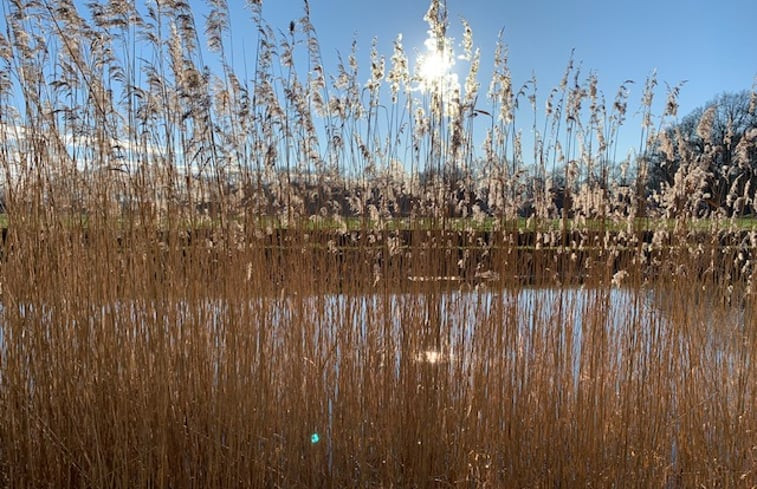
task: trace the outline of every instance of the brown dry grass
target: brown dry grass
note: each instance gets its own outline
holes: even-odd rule
[[[636,185],[612,180],[609,160],[628,96],[624,86],[610,115],[596,97],[596,78],[568,87],[569,76],[551,95],[542,145],[536,145],[534,179],[527,180],[512,111],[514,96],[503,50],[498,57],[482,168],[474,172],[473,128],[462,115],[478,89],[470,81],[457,107],[434,92],[417,102],[402,69],[404,52],[398,42],[388,83],[393,96],[387,127],[377,128],[383,74],[375,62],[368,90],[359,86],[355,60],[347,59],[328,97],[313,29],[306,15],[289,35],[306,39],[313,78],[304,85],[288,62],[295,39],[277,37],[261,17],[260,2],[249,2],[262,36],[254,80],[241,83],[230,70],[205,78],[197,64],[194,25],[183,2],[170,2],[138,21],[126,2],[113,2],[88,31],[67,2],[10,3],[1,59],[17,81],[0,87],[4,124],[0,133],[8,230],[0,263],[0,486],[74,488],[391,487],[754,487],[757,480],[757,341],[754,255],[756,232],[734,231],[720,211],[702,217],[701,155],[690,155],[679,141],[682,171],[674,186],[650,197],[643,193],[645,159],[639,159]],[[212,2],[208,41],[223,60],[224,2]],[[563,170],[572,208],[556,209],[549,181]],[[529,199],[535,232],[524,246],[516,215]],[[138,41],[171,61],[154,65],[131,57]],[[412,195],[407,231],[392,229],[403,195]],[[56,61],[26,32],[47,34],[61,51]],[[677,217],[676,225],[645,226],[634,225],[642,215]],[[486,189],[490,206],[485,212],[469,199],[473,190]],[[575,156],[578,137],[595,141],[595,152]],[[395,158],[409,153],[413,172],[404,175]],[[592,102],[587,124],[581,125],[581,100]],[[733,188],[743,202],[754,204],[748,188]],[[313,230],[316,215],[330,223],[326,231]],[[443,17],[437,12],[428,19],[433,31]]]
[[[375,251],[363,251],[365,262],[340,263],[337,254],[290,246],[294,252],[272,250],[253,238],[179,245],[135,235],[127,247],[118,247],[113,229],[89,229],[85,244],[80,231],[68,228],[41,242],[36,227],[13,226],[3,270],[2,447],[2,474],[9,487],[319,487],[554,486],[677,487],[708,486],[749,487],[754,483],[757,386],[754,360],[757,349],[754,300],[722,302],[723,280],[697,279],[702,256],[666,255],[658,277],[644,279],[638,264],[624,263],[630,274],[621,289],[613,288],[605,256],[589,256],[598,265],[582,285],[539,279],[530,287],[519,286],[514,265],[527,259],[523,250],[511,249],[492,260],[493,270],[511,287],[407,282],[407,268],[396,262],[376,261]],[[442,249],[415,247],[404,252],[416,275],[433,276],[447,259]],[[314,431],[321,437],[316,445],[309,440]]]

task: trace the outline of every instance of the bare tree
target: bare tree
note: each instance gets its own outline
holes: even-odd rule
[[[703,171],[707,179],[705,187],[705,202],[710,209],[723,209],[738,214],[755,213],[755,192],[757,188],[757,112],[750,110],[750,92],[743,91],[738,93],[724,93],[688,114],[677,124],[663,131],[655,147],[651,149],[649,157],[650,169],[648,184],[650,191],[661,191],[675,185],[676,175],[682,170],[681,161],[694,161],[697,171]]]

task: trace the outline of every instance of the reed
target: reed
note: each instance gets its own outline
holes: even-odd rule
[[[615,165],[615,148],[630,94],[623,85],[609,108],[593,74],[584,80],[570,62],[561,85],[549,92],[545,114],[537,114],[536,80],[516,90],[511,81],[505,44],[500,43],[488,95],[478,94],[478,56],[467,23],[463,50],[471,69],[462,88],[447,78],[419,80],[398,37],[388,67],[375,48],[367,86],[353,47],[332,79],[324,73],[318,39],[308,13],[279,36],[265,21],[260,0],[247,2],[260,36],[252,79],[237,76],[227,60],[228,12],[224,1],[213,1],[202,33],[187,2],[148,2],[141,11],[126,2],[98,3],[82,14],[70,0],[15,1],[3,2],[9,30],[0,36],[0,62],[11,75],[0,84],[0,146],[7,227],[0,263],[0,487],[39,487],[754,487],[757,480],[757,344],[754,254],[757,236],[736,218],[755,206],[753,187],[735,184],[731,190],[740,210],[710,208],[701,184],[715,149],[693,154],[687,140],[651,123],[655,78],[648,79],[642,102],[644,125],[639,159]],[[646,191],[647,155],[655,148],[679,163],[674,185]],[[448,48],[444,3],[433,0],[426,18],[435,45]],[[207,72],[200,62],[199,39],[217,55],[220,72]],[[522,149],[521,122],[539,131],[529,155]],[[663,121],[676,117],[677,87],[670,90]],[[706,141],[712,126],[709,110],[696,131]],[[747,159],[757,143],[750,132],[740,140]]]

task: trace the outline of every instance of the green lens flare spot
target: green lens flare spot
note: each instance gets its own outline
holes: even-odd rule
[[[310,437],[311,444],[317,444],[320,440],[320,435],[319,437],[318,433],[312,433]]]

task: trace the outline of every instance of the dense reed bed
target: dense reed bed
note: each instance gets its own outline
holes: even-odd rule
[[[73,488],[198,487],[754,487],[757,483],[757,307],[754,264],[757,233],[744,225],[755,208],[753,172],[757,128],[732,135],[735,158],[727,169],[713,164],[724,153],[710,143],[696,153],[691,146],[709,141],[715,111],[705,111],[692,141],[663,124],[676,118],[678,86],[670,90],[664,114],[652,124],[653,77],[642,97],[642,149],[633,161],[613,161],[630,93],[625,85],[607,109],[595,75],[583,79],[570,64],[562,84],[548,95],[545,114],[537,116],[535,80],[515,91],[501,44],[488,94],[478,94],[478,59],[467,24],[462,48],[471,72],[462,88],[452,78],[414,75],[399,38],[388,70],[375,50],[367,86],[353,50],[333,78],[325,76],[309,12],[279,35],[265,22],[260,1],[247,2],[260,34],[254,76],[241,80],[227,61],[225,2],[212,0],[204,36],[198,35],[188,3],[148,1],[142,10],[122,1],[97,4],[80,14],[72,1],[3,2],[9,29],[0,36],[0,58],[11,77],[0,79],[2,176],[7,224],[0,263],[0,486]],[[444,4],[433,0],[426,19],[436,49],[450,49]],[[645,182],[652,153],[675,168],[673,180],[652,190]],[[197,44],[202,37],[218,57],[219,74],[203,69]],[[532,155],[523,156],[519,124],[530,117],[536,136]],[[721,206],[704,185],[730,178]]]

